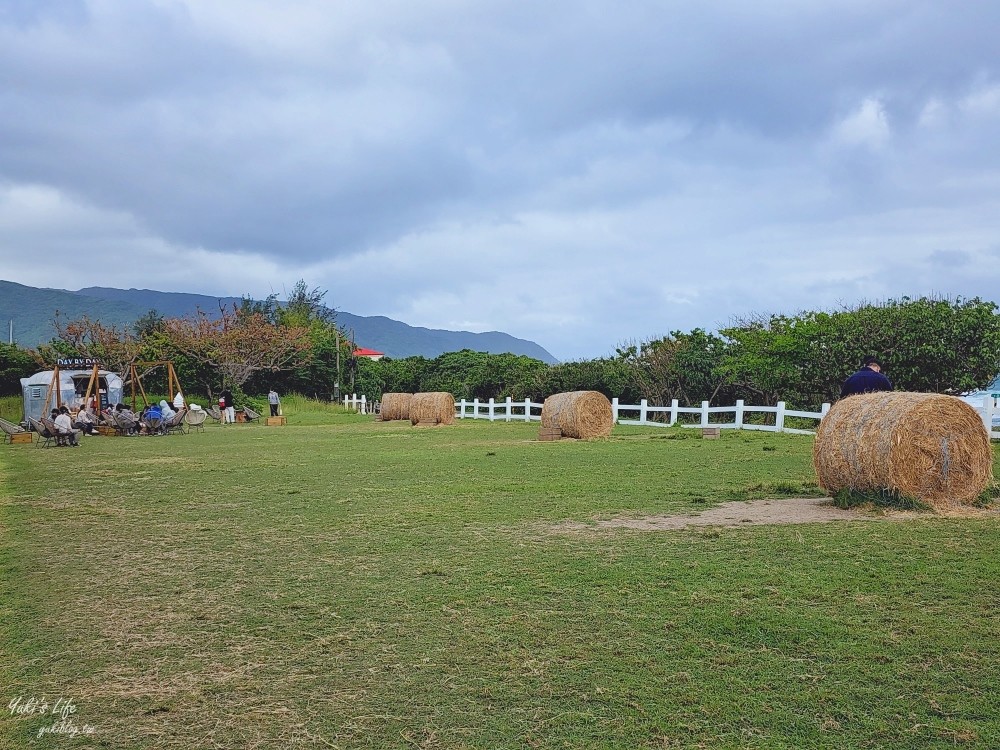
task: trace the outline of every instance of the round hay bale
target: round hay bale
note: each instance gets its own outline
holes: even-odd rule
[[[844,489],[863,491],[890,490],[918,499],[938,509],[952,507],[975,500],[992,480],[993,455],[988,435],[981,417],[970,405],[955,397],[935,394],[899,392],[881,392],[850,396],[835,403],[818,427],[814,444],[813,459],[820,486],[832,494]]]
[[[610,401],[601,392],[591,391],[576,391],[554,394],[544,400],[541,418],[541,426],[545,428],[560,428],[563,436],[580,439],[607,437],[611,434],[613,423],[613,415]]]
[[[383,421],[402,420],[410,420],[410,406],[413,394],[409,393],[383,393],[381,401],[381,407],[380,414]]]
[[[446,425],[453,424],[455,419],[455,401],[452,394],[445,392],[414,393],[410,401],[409,414],[410,421],[413,425],[422,424],[442,424]]]

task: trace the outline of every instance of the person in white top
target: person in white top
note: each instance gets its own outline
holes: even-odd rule
[[[89,410],[81,406],[76,416],[76,420],[73,426],[78,429],[83,433],[92,435],[97,433],[96,425],[96,421],[93,416],[89,413]]]
[[[79,431],[74,429],[67,407],[63,406],[60,411],[54,422],[59,431],[59,435],[67,438],[69,445],[75,447],[79,446],[78,435]]]
[[[167,420],[174,417],[176,413],[170,406],[164,398],[159,404],[163,420]]]

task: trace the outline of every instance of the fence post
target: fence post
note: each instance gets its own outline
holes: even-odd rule
[[[994,408],[994,401],[991,394],[984,397],[983,408],[983,420],[988,436],[991,436],[992,430],[992,420]]]
[[[619,419],[619,400],[617,396],[612,399],[612,404],[613,424],[617,424]]]
[[[678,415],[679,401],[678,399],[672,399],[671,404],[670,410],[669,425],[672,426],[676,425]]]
[[[776,407],[777,408],[775,422],[776,431],[780,432],[784,430],[784,422],[786,405],[784,401],[778,401]]]
[[[488,413],[489,421],[493,422],[495,417],[495,402],[493,397],[490,397],[488,404]]]
[[[473,418],[478,420],[479,416],[479,399],[474,397],[473,402]]]
[[[362,394],[360,401],[360,414],[367,414],[367,410],[366,395]]]
[[[709,424],[709,414],[708,410],[709,406],[709,401],[702,401],[701,410],[701,426],[706,428]]]
[[[531,403],[530,398],[526,398],[524,402],[524,421],[530,422],[531,417],[530,413],[531,407]]]
[[[821,406],[820,415],[821,413],[821,419],[826,416],[829,411],[831,407],[831,403],[824,402]]]
[[[744,415],[744,409],[745,403],[743,399],[739,399],[736,401],[735,414],[735,421],[736,429],[741,430],[743,429]]]
[[[648,404],[647,399],[641,399],[640,404],[640,423],[644,425],[647,424]]]
[[[512,414],[512,397],[508,396],[506,399],[506,414],[505,421],[510,423]]]

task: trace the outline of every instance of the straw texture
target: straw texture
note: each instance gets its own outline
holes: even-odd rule
[[[383,421],[404,420],[410,420],[410,406],[413,394],[409,393],[383,393],[381,401],[381,407],[380,414]]]
[[[412,424],[441,424],[446,425],[453,424],[455,419],[455,401],[452,394],[445,392],[413,393],[409,409],[409,417]]]
[[[541,427],[560,428],[563,436],[580,439],[607,437],[611,434],[613,423],[613,415],[610,401],[601,393],[594,391],[577,391],[554,394],[544,400],[541,418]]]
[[[814,445],[813,459],[820,486],[832,493],[846,488],[860,491],[893,490],[923,501],[937,509],[953,507],[974,501],[992,480],[992,451],[989,438],[981,418],[971,406],[955,397],[927,393],[882,392],[851,396],[838,401],[819,424]]]

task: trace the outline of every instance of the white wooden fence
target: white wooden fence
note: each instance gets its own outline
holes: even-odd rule
[[[678,424],[679,415],[697,415],[697,421],[680,423],[684,427],[692,428],[713,427],[812,434],[812,430],[785,427],[785,420],[790,417],[820,421],[830,408],[829,404],[823,404],[820,413],[787,409],[785,402],[778,402],[776,406],[748,406],[740,399],[732,407],[711,407],[708,401],[703,401],[700,407],[681,407],[676,399],[668,406],[650,406],[645,398],[637,405],[620,404],[616,397],[612,401],[613,418],[616,424],[661,427],[669,427]],[[456,401],[456,417],[460,419],[485,419],[491,421],[541,421],[542,404],[528,400],[515,401],[508,397],[503,401],[473,399]],[[373,413],[373,404],[357,394],[344,397],[344,407],[363,413]],[[774,414],[774,425],[748,423],[746,417],[751,414]],[[722,415],[733,414],[732,421],[723,420]]]
[[[637,405],[622,405],[616,397],[612,401],[613,418],[616,424],[661,427],[677,425],[679,415],[697,415],[698,421],[680,424],[688,428],[719,427],[725,429],[744,429],[806,434],[814,434],[812,430],[785,427],[785,421],[788,417],[819,421],[830,410],[830,404],[824,402],[819,413],[788,409],[784,401],[772,406],[749,406],[739,399],[734,406],[712,408],[706,400],[698,407],[680,407],[677,399],[673,400],[670,406],[650,406],[645,398]],[[456,418],[486,419],[490,421],[540,421],[542,404],[529,401],[514,401],[509,397],[498,403],[492,398],[487,401],[463,399],[456,403]],[[1000,418],[1000,405],[990,396],[984,396],[982,406],[972,406],[980,415],[992,439],[1000,439],[1000,430],[994,428],[994,417]],[[375,413],[377,403],[367,401],[366,396],[344,396],[344,407],[364,414]],[[774,425],[748,423],[745,418],[749,414],[775,414]],[[721,421],[720,415],[733,414],[732,421]],[[665,415],[665,418],[650,419],[651,415]]]
[[[973,408],[978,412],[984,423],[992,439],[1000,439],[1000,431],[994,428],[994,420],[995,416],[1000,416],[1000,407],[998,407],[997,402],[992,396],[988,395],[983,397],[982,407],[974,405]]]

